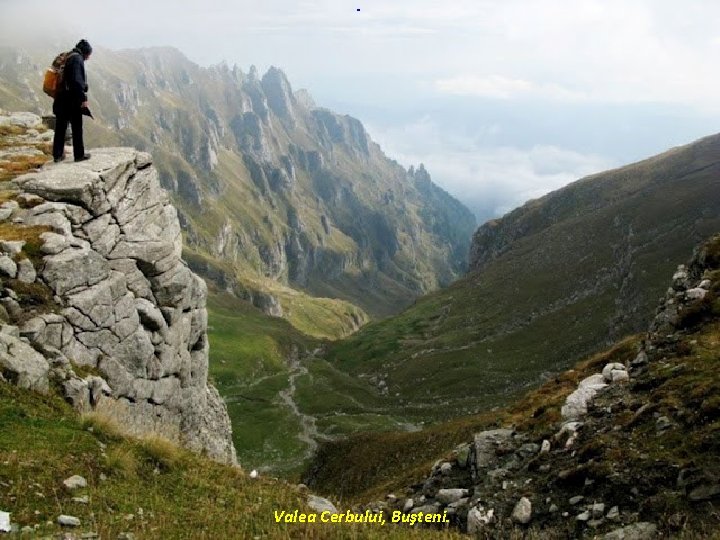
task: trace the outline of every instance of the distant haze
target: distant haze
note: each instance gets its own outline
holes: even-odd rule
[[[261,71],[274,64],[286,72],[295,89],[306,87],[319,105],[358,117],[390,156],[406,166],[424,161],[434,180],[471,207],[482,221],[587,174],[633,161],[720,130],[720,3],[710,0],[683,2],[664,0],[458,0],[440,3],[432,0],[329,0],[290,2],[285,0],[117,1],[0,0],[0,41],[20,44],[39,35],[65,34],[111,48],[132,48],[155,45],[174,45],[202,66],[226,61],[247,70],[254,63]]]

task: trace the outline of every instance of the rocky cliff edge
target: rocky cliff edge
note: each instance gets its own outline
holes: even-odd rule
[[[95,149],[89,162],[49,164],[38,171],[15,178],[0,201],[0,276],[2,280],[0,315],[9,323],[0,327],[0,376],[21,386],[44,392],[57,386],[79,411],[94,411],[113,420],[130,434],[161,436],[221,462],[236,463],[228,413],[216,389],[208,383],[207,286],[181,259],[182,239],[176,211],[161,186],[150,155],[130,148]]]

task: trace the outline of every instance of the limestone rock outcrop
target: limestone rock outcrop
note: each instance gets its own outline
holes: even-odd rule
[[[23,375],[26,386],[47,387],[47,371],[58,377],[68,399],[79,409],[94,410],[113,419],[132,435],[157,434],[222,462],[236,463],[228,413],[216,389],[208,383],[207,290],[204,281],[191,271],[181,258],[182,240],[177,213],[160,183],[150,155],[130,148],[95,149],[89,162],[53,164],[15,179],[11,184],[34,203],[16,206],[7,218],[18,227],[38,232],[38,250],[33,261],[34,281],[30,285],[48,292],[53,305],[39,310],[16,303],[21,309],[10,321],[20,329],[18,338],[6,333],[0,334],[1,352],[16,346],[44,352],[45,367]],[[74,374],[78,366],[93,374],[82,379]],[[10,364],[9,355],[1,354],[3,364]],[[11,291],[14,282],[3,283]],[[8,306],[15,307],[10,296]]]

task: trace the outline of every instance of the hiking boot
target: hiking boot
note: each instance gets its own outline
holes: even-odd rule
[[[88,160],[91,158],[91,154],[88,153],[83,156],[79,158],[75,158],[75,162],[78,162]]]

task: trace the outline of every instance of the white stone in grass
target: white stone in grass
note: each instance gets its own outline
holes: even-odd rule
[[[73,475],[63,481],[63,483],[67,489],[74,490],[74,489],[83,488],[87,487],[87,483],[86,479],[81,476],[77,475]]]
[[[0,511],[0,532],[11,532],[10,513],[2,511]]]
[[[79,527],[81,524],[79,518],[73,516],[67,515],[60,515],[57,519],[57,523],[62,526],[73,527]]]
[[[333,514],[337,514],[338,512],[336,508],[332,502],[327,499],[311,494],[308,498],[307,505],[317,512],[322,512],[327,511]]]

